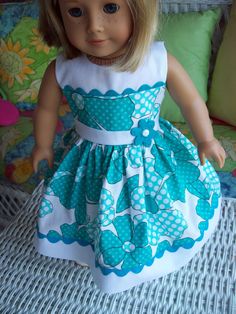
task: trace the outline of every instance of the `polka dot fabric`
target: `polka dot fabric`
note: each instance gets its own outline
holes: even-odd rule
[[[138,119],[142,117],[150,115],[152,113],[152,109],[153,105],[155,102],[156,97],[159,90],[160,89],[150,89],[152,90],[145,91],[131,95],[129,97],[135,105],[135,110],[133,114],[133,117]]]
[[[39,217],[41,217],[41,218],[49,214],[53,211],[53,206],[51,202],[44,198],[43,198],[40,210]]]
[[[100,200],[100,202],[98,212],[98,220],[100,221],[101,225],[106,226],[112,223],[113,220],[115,216],[115,211],[114,207],[111,206],[114,205],[114,200],[112,196],[111,192],[105,189],[102,189]]]
[[[140,168],[138,167],[142,166],[142,152],[140,148],[141,147],[137,147],[133,146],[135,147],[131,147],[128,149],[127,158],[130,162],[130,166],[134,168]]]
[[[145,200],[145,191],[144,187],[139,187],[135,189],[134,190],[131,195],[131,200],[132,208],[139,211],[145,211],[146,207]]]
[[[196,147],[170,123],[159,117],[160,105],[165,93],[165,81],[161,81],[162,73],[152,64],[148,70],[147,81],[154,68],[160,79],[150,84],[137,85],[142,76],[138,77],[136,73],[129,74],[130,80],[127,80],[127,88],[120,91],[113,89],[102,91],[95,87],[91,89],[69,84],[70,80],[65,81],[64,92],[76,121],[82,125],[90,138],[80,137],[79,128],[74,128],[66,133],[60,146],[56,149],[54,167],[49,173],[46,181],[45,190],[39,210],[36,237],[36,248],[40,253],[58,258],[69,259],[88,264],[96,282],[104,291],[121,291],[147,280],[162,276],[183,266],[198,252],[215,229],[218,219],[221,197],[219,179],[208,160],[204,166],[200,165]],[[97,66],[91,80],[99,81],[100,66]],[[128,77],[120,73],[115,73],[119,84]],[[115,144],[108,143],[111,138]],[[103,73],[109,72],[109,67]]]
[[[63,92],[67,98],[71,108],[73,114],[79,121],[92,128],[111,131],[129,130],[132,125],[132,115],[134,111],[135,105],[128,96],[124,97],[108,97],[100,96],[92,97],[89,95],[83,96],[74,90],[69,87]]]

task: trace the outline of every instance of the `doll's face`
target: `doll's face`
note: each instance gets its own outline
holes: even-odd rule
[[[131,35],[133,26],[132,17],[129,7],[126,0],[59,0],[59,5],[65,29],[67,36],[71,44],[83,53],[98,57],[113,57],[118,56],[124,52],[128,41]]]

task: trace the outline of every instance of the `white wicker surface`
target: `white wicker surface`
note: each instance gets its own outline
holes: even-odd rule
[[[29,198],[30,194],[19,189],[19,187],[15,186],[3,181],[0,181],[0,232],[13,220],[18,212],[22,207],[25,201]]]
[[[228,6],[232,4],[233,0],[183,0],[160,0],[162,11],[165,13],[173,12],[174,13],[184,12],[195,11],[201,11],[217,7],[224,7]]]
[[[224,200],[220,222],[215,233],[199,253],[181,270],[154,281],[145,283],[126,292],[115,294],[110,296],[102,293],[97,289],[92,279],[89,269],[80,267],[75,263],[41,256],[35,252],[33,245],[33,237],[35,230],[36,213],[41,196],[41,187],[39,187],[24,206],[13,223],[4,230],[0,237],[0,314],[7,314],[232,314],[236,313],[235,301],[236,289],[236,270],[235,255],[236,225],[236,200]]]

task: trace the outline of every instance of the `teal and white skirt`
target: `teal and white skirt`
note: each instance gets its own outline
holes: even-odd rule
[[[87,264],[90,268],[95,282],[100,289],[108,293],[120,292],[146,281],[160,277],[177,270],[188,262],[202,247],[216,228],[219,218],[221,201],[220,184],[217,176],[209,161],[201,167],[195,146],[167,121],[160,119],[160,132],[151,133],[151,124],[145,123],[131,133],[137,139],[132,144],[129,136],[120,132],[114,136],[114,132],[105,132],[90,128],[90,132],[82,125],[78,123],[76,128],[65,135],[63,143],[56,153],[54,167],[46,181],[44,193],[38,216],[37,229],[35,236],[35,245],[38,252],[47,256],[72,260]]]

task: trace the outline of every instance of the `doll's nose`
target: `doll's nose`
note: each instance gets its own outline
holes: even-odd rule
[[[93,14],[95,15],[90,15],[88,19],[88,28],[87,26],[88,33],[90,33],[103,32],[104,30],[103,22],[101,17],[98,15]]]

